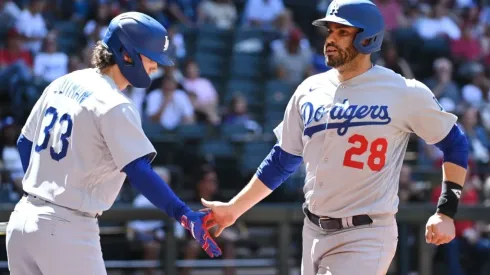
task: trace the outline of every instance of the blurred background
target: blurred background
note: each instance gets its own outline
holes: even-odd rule
[[[324,65],[323,46],[325,35],[310,23],[324,15],[330,0],[20,0],[14,1],[0,0],[0,216],[6,221],[14,203],[20,199],[23,172],[15,141],[32,107],[49,82],[69,72],[89,67],[91,50],[104,33],[111,18],[124,11],[141,11],[154,17],[168,29],[171,43],[169,52],[177,66],[162,69],[152,76],[153,82],[149,89],[129,88],[123,92],[134,101],[144,121],[144,129],[158,151],[153,167],[183,200],[199,208],[199,197],[211,200],[228,200],[244,186],[275,142],[272,129],[281,121],[286,104],[298,84],[308,76],[330,70]],[[373,56],[373,61],[409,78],[416,78],[430,87],[445,109],[456,114],[470,144],[470,167],[460,205],[469,211],[462,211],[456,222],[457,236],[451,243],[438,247],[426,245],[422,236],[426,219],[434,210],[440,190],[442,153],[415,136],[411,137],[400,179],[399,247],[389,274],[412,275],[447,274],[486,275],[490,274],[490,194],[490,66],[490,1],[464,0],[377,0],[377,4],[383,13],[387,29],[382,50]],[[299,274],[301,251],[301,209],[304,169],[302,166],[293,176],[253,211],[217,239],[224,252],[223,258],[210,260],[180,225],[167,219],[151,219],[156,211],[148,200],[132,189],[128,182],[124,185],[113,209],[102,216],[100,221],[103,252],[109,274],[262,274]],[[8,274],[5,249],[0,249],[0,273]],[[135,220],[127,220],[132,210],[143,209]],[[0,237],[3,246],[6,238]]]

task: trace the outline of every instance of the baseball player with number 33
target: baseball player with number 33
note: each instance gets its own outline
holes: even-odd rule
[[[442,189],[437,209],[426,224],[426,242],[437,245],[449,243],[455,237],[454,218],[465,177],[468,159],[468,144],[465,136],[456,124],[457,117],[445,111],[438,102],[429,88],[417,80],[407,79],[386,68],[372,64],[370,54],[380,50],[384,32],[384,20],[376,5],[367,0],[334,0],[329,6],[325,17],[312,23],[327,31],[324,48],[327,65],[334,69],[309,77],[300,84],[287,105],[283,120],[274,131],[278,141],[246,187],[228,202],[202,201],[203,205],[211,210],[218,227],[217,236],[244,213],[267,196],[293,173],[303,161],[306,166],[303,241],[302,262],[301,271],[303,275],[377,275],[386,274],[396,250],[398,235],[395,217],[398,207],[398,180],[410,134],[414,133],[430,144],[434,144],[444,153]]]
[[[13,275],[102,275],[106,273],[101,249],[97,217],[112,206],[127,176],[131,184],[155,205],[177,220],[188,230],[210,257],[221,256],[221,250],[209,235],[207,228],[213,225],[209,212],[194,212],[177,197],[168,186],[152,169],[150,164],[157,152],[142,130],[140,116],[133,104],[121,91],[129,85],[141,88],[147,88],[151,82],[149,75],[157,69],[158,64],[165,66],[173,65],[166,52],[169,42],[167,30],[153,18],[139,12],[128,12],[116,16],[110,23],[104,37],[96,46],[92,56],[94,68],[76,71],[55,80],[47,87],[29,115],[18,141],[18,147],[25,173],[23,181],[24,195],[12,213],[6,231],[6,241],[9,271]]]

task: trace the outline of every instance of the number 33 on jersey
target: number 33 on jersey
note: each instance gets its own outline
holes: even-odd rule
[[[67,152],[69,144],[68,138],[72,135],[71,134],[73,127],[73,122],[70,113],[59,114],[56,108],[51,106],[46,109],[42,125],[46,125],[42,130],[42,132],[39,136],[38,140],[35,146],[35,151],[38,153],[47,148],[50,141],[52,138],[52,145],[49,150],[50,150],[50,155],[52,159],[58,161],[66,157]]]

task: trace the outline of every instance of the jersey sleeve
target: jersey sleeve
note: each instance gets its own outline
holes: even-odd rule
[[[414,81],[415,83],[408,94],[408,98],[406,102],[405,107],[408,113],[406,117],[407,121],[406,121],[408,130],[425,140],[426,143],[430,144],[434,144],[442,140],[446,136],[457,121],[457,117],[453,114],[446,112],[440,104],[430,89],[424,84],[418,81]]]
[[[36,142],[34,140],[38,123],[40,123],[41,117],[42,117],[43,103],[45,99],[47,92],[48,88],[45,89],[45,90],[39,99],[38,99],[30,113],[21,131],[21,134],[26,137],[29,141],[34,142]]]
[[[100,131],[116,165],[121,170],[129,163],[136,159],[146,155],[150,155],[152,161],[156,154],[156,151],[152,144],[147,137],[144,132],[141,125],[141,119],[137,110],[132,104],[125,103],[116,106],[103,115],[102,115],[100,123]]]
[[[282,150],[294,155],[302,156],[303,148],[303,142],[302,138],[304,129],[304,125],[299,109],[299,99],[298,101],[300,85],[295,93],[291,98],[287,106],[284,114],[283,121],[274,129],[274,133],[278,140],[278,143]]]

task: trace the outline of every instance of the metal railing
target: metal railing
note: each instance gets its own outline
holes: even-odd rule
[[[245,264],[230,260],[225,263],[220,263],[224,266],[229,265],[241,265],[245,267],[262,266],[276,266],[277,274],[289,275],[291,269],[289,258],[290,249],[289,245],[292,239],[291,228],[292,224],[302,224],[304,217],[300,204],[261,204],[254,207],[239,219],[243,222],[251,225],[272,225],[277,226],[277,254],[275,260],[249,261]],[[425,224],[427,220],[434,212],[435,208],[434,204],[409,204],[400,206],[397,218],[400,230],[398,249],[399,252],[397,274],[404,275],[408,274],[408,246],[403,228],[407,224],[418,225],[418,241],[419,275],[432,275],[432,255],[434,246],[425,243]],[[157,209],[136,208],[129,206],[116,206],[99,217],[99,221],[124,222],[135,220],[163,220],[168,223],[172,220],[164,213]],[[162,247],[165,251],[161,264],[166,274],[177,274],[177,268],[189,264],[177,259],[176,240],[173,233],[173,227],[168,225],[165,243]],[[468,206],[460,205],[456,219],[463,220],[469,220],[490,221],[490,208],[482,205],[478,206]],[[7,221],[13,208],[12,204],[4,205],[0,204],[0,221]],[[212,260],[208,260],[207,266],[213,266]],[[196,210],[201,206],[195,206]],[[145,263],[137,265],[145,266]]]

